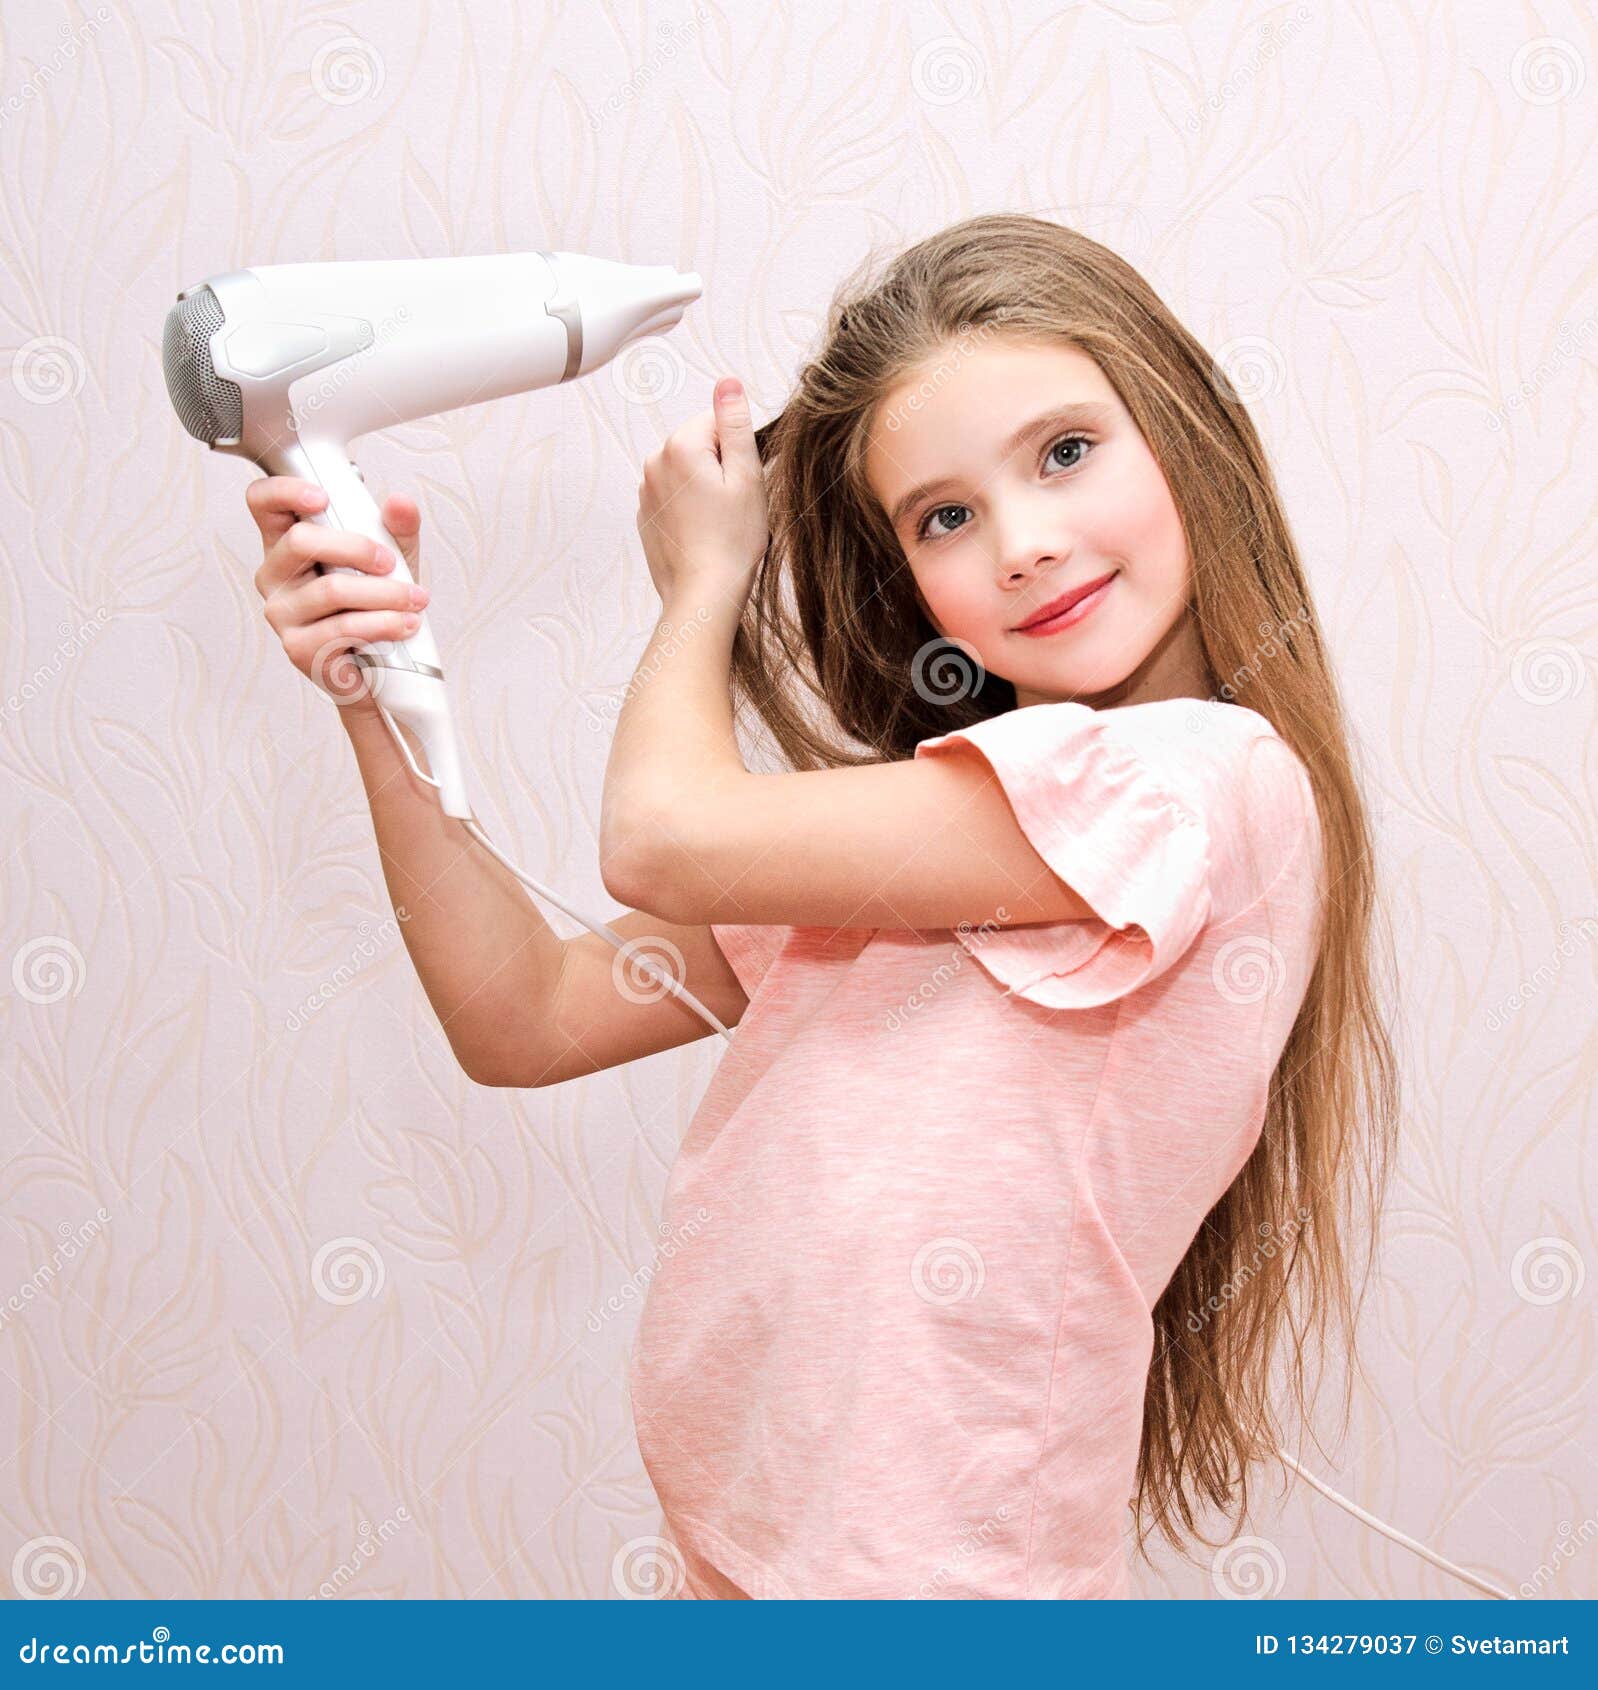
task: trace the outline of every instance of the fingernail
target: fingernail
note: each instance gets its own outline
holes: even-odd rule
[[[420,585],[413,585],[410,590],[410,601],[412,605],[419,607],[424,606],[428,601],[428,590]]]
[[[404,618],[404,626],[407,631],[412,631],[419,627],[420,621],[420,617],[415,614],[407,614]]]
[[[393,561],[393,553],[383,545],[378,545],[375,550],[375,557],[378,564],[384,567],[390,566]]]

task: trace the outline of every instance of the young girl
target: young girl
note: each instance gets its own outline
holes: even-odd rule
[[[1353,1198],[1378,1202],[1396,1119],[1396,1073],[1372,978],[1373,854],[1340,706],[1302,571],[1257,434],[1222,374],[1133,269],[1090,239],[1029,216],[986,215],[944,230],[839,297],[788,406],[757,433],[734,383],[647,463],[638,525],[664,612],[615,731],[600,826],[606,888],[637,908],[612,927],[677,953],[686,985],[738,1030],[683,1141],[665,1193],[664,1234],[631,1364],[636,1436],[665,1514],[678,1596],[1112,1598],[1127,1594],[1124,1517],[1181,1547],[1206,1503],[1245,1517],[1250,1469],[1285,1441],[1273,1410],[1285,1387],[1307,1425],[1304,1362],[1319,1359],[1329,1315],[1354,1331]],[[410,949],[462,1064],[485,1083],[551,1084],[707,1033],[677,999],[616,988],[615,953],[598,937],[558,941],[496,866],[416,789],[381,727],[346,709]],[[750,773],[737,745],[729,681],[776,741],[786,772]],[[315,536],[258,578],[269,600],[335,542]],[[280,611],[291,653],[309,659],[318,624]],[[395,536],[414,546],[415,508],[396,497],[384,509]],[[265,482],[254,504],[270,541],[287,530]],[[319,615],[348,590],[321,576]]]

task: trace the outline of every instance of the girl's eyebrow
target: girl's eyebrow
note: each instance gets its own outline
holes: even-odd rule
[[[1002,456],[1008,457],[1031,437],[1047,428],[1081,425],[1107,427],[1114,416],[1113,406],[1101,402],[1079,401],[1056,408],[1025,424],[1011,435],[1002,448]],[[912,487],[896,501],[890,514],[890,524],[896,528],[916,504],[946,487],[957,484],[959,477],[947,476]]]

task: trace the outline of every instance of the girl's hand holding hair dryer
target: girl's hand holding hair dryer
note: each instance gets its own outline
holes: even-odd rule
[[[316,483],[289,476],[267,476],[248,484],[245,498],[263,538],[264,560],[253,580],[265,603],[264,614],[294,666],[344,708],[374,712],[376,707],[361,670],[344,655],[353,648],[379,641],[401,640],[414,633],[429,593],[419,582],[419,511],[413,499],[394,493],[382,505],[383,524],[399,543],[416,584],[389,579],[395,563],[388,550],[360,533],[334,529],[309,519],[326,505],[326,494]]]
[[[295,667],[347,709],[376,711],[360,669],[344,655],[366,643],[404,639],[414,632],[430,595],[419,579],[419,508],[406,494],[390,494],[381,507],[384,525],[398,542],[416,585],[390,579],[394,560],[387,550],[362,534],[331,528],[310,519],[326,505],[326,494],[316,483],[291,476],[263,476],[248,485],[245,500],[262,536],[264,559],[254,578],[269,623]],[[746,398],[738,382],[729,378],[717,384],[715,408],[685,422],[645,463],[637,522],[651,576],[665,606],[692,604],[737,617],[769,540],[762,469]]]

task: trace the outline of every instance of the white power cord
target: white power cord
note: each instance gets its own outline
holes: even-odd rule
[[[623,952],[627,959],[689,1006],[718,1033],[731,1042],[732,1032],[683,985],[642,953],[641,941],[620,936],[604,922],[593,919],[568,903],[556,892],[525,873],[505,856],[485,835],[474,818],[463,820],[463,826],[524,885]],[[379,713],[415,777],[438,791],[439,783],[420,769],[408,745],[387,710],[378,705]]]
[[[1365,1524],[1447,1572],[1494,1598],[1515,1599],[1511,1594],[1446,1559],[1414,1539],[1396,1530],[1331,1488],[1279,1449],[1278,1457],[1309,1484]],[[462,825],[522,883],[622,951],[635,942],[624,939],[602,922],[596,922],[565,902],[558,894],[518,869],[483,833],[473,817]],[[651,976],[658,979],[731,1042],[732,1034],[698,999],[668,974],[658,971],[649,960],[633,952],[631,957]],[[415,776],[437,790],[440,784],[422,771],[388,712],[379,705],[379,712]]]
[[[1392,1528],[1318,1479],[1284,1452],[1278,1449],[1279,1458],[1316,1489],[1342,1507],[1357,1519],[1440,1568],[1489,1595],[1500,1599],[1515,1599],[1511,1593],[1494,1585],[1440,1556],[1416,1540]]]

